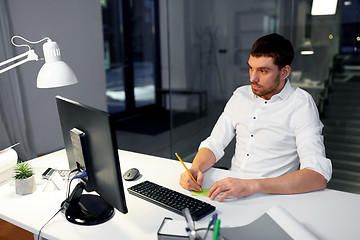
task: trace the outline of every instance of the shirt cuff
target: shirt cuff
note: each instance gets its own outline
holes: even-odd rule
[[[201,143],[198,149],[199,151],[202,148],[206,148],[210,150],[214,155],[216,159],[216,161],[220,160],[223,156],[224,155],[224,151],[216,148],[216,147],[209,143],[205,141],[201,142]]]
[[[321,159],[315,159],[315,157],[313,158],[309,158],[305,160],[307,161],[302,161],[301,166],[300,164],[300,169],[309,169],[315,171],[324,176],[328,183],[330,181],[332,174],[332,165],[330,159],[324,157]]]

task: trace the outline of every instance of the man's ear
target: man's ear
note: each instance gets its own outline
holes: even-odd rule
[[[284,66],[281,70],[281,79],[285,79],[289,77],[287,76],[289,76],[291,71],[291,67],[288,65]]]

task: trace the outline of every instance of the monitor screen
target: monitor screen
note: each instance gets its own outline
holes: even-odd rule
[[[127,209],[120,167],[116,137],[111,114],[56,95],[56,99],[65,147],[68,159],[70,170],[78,169],[87,173],[86,177],[82,178],[82,186],[87,191],[96,191],[103,200],[123,213],[127,213]],[[97,209],[94,205],[99,203],[91,202],[84,200],[90,208]],[[74,223],[88,225],[82,221]],[[88,224],[97,224],[97,220]],[[79,149],[78,144],[82,144]]]

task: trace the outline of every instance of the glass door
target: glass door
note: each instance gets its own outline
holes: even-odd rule
[[[158,21],[157,14],[158,4],[156,0],[102,0],[103,22],[104,48],[107,88],[106,92],[109,113],[115,114],[120,113],[131,114],[148,107],[157,106],[160,100],[156,95],[156,90],[161,85],[159,70],[160,61],[159,60]]]

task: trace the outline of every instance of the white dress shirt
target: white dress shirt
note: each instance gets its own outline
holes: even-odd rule
[[[322,132],[323,125],[320,120],[317,108],[310,94],[300,88],[292,87],[288,80],[280,93],[273,96],[269,101],[252,94],[251,85],[240,87],[235,90],[214,127],[209,137],[200,144],[199,148],[209,148],[214,154],[217,161],[224,155],[224,149],[236,135],[236,142],[235,153],[232,159],[232,165],[230,170],[242,173],[244,178],[260,178],[277,177],[305,168],[313,170],[323,175],[329,182],[332,172],[331,162],[325,155]]]

